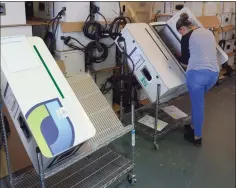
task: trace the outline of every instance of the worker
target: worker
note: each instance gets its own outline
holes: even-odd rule
[[[186,72],[187,86],[191,102],[192,110],[192,124],[185,127],[187,131],[186,131],[184,135],[184,139],[192,143],[196,146],[202,146],[202,130],[204,122],[204,97],[205,93],[215,85],[218,79],[219,71],[220,71],[217,59],[216,47],[216,43],[215,38],[213,34],[210,30],[203,28],[199,28],[193,25],[186,13],[182,13],[180,17],[176,24],[177,31],[182,35],[181,44],[181,53],[180,55],[182,64],[186,66]]]

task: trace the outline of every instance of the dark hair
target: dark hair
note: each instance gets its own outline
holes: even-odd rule
[[[187,13],[182,13],[180,16],[180,17],[176,24],[176,28],[178,31],[181,27],[185,26],[188,27],[192,25],[192,24],[189,20],[188,21],[189,17]]]

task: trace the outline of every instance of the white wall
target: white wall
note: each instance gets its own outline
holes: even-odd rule
[[[27,37],[31,37],[32,35],[32,26],[18,26],[16,27],[5,27],[1,28],[0,33],[1,31],[1,37],[4,36],[8,36],[23,35]]]
[[[94,2],[96,6],[100,7],[99,8],[99,12],[105,17],[107,21],[113,21],[114,18],[118,17],[120,13],[119,8],[119,3],[118,1],[110,2],[106,1],[102,2],[95,1],[97,2]],[[104,21],[103,17],[99,16],[101,15],[96,14],[95,19],[99,21]]]
[[[1,25],[13,25],[26,24],[25,6],[25,2],[2,2],[0,3],[5,3],[6,13],[6,15],[1,15]]]
[[[54,2],[54,7],[55,15],[62,10],[62,7],[66,7],[66,12],[64,16],[62,16],[62,20],[60,21],[69,22],[80,22],[85,21],[87,17],[89,14],[89,5],[90,5],[89,1],[86,2],[82,1],[80,2]]]

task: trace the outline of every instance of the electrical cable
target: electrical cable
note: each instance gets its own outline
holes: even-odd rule
[[[85,50],[86,46],[79,41],[77,39],[70,36],[61,36],[61,40],[63,40],[65,45],[69,46],[71,48],[76,49],[74,50],[79,50],[85,52]],[[74,40],[75,41],[83,47],[81,47],[77,46],[71,43],[68,43],[72,40]]]
[[[109,48],[111,48],[114,44],[115,46],[115,42],[114,42],[110,45],[106,47]]]
[[[108,47],[104,44],[98,41],[93,41],[87,44],[87,46],[83,45],[81,42],[74,38],[70,36],[62,36],[61,39],[62,40],[64,41],[64,44],[75,50],[79,50],[84,52],[85,54],[85,64],[90,65],[93,63],[100,63],[104,61],[108,56]],[[79,47],[69,42],[72,40],[74,40],[75,41],[83,47]],[[98,46],[98,42],[100,46],[99,48]]]
[[[44,41],[47,46],[48,47],[50,52],[52,53],[50,54],[54,54],[54,50],[56,43],[56,35],[58,28],[60,20],[61,19],[63,14],[64,14],[66,10],[64,7],[57,15],[57,16],[49,21],[48,24],[45,36],[44,37]],[[52,29],[51,33],[50,31],[50,25]]]
[[[222,40],[220,40],[218,44],[219,44],[220,47],[224,50],[226,45],[226,41],[224,39],[224,32],[222,27],[220,26],[219,26],[222,32]],[[221,26],[222,24],[222,18],[221,20]]]
[[[133,75],[135,69],[135,65],[133,61],[129,55],[127,53],[126,41],[125,40],[122,36],[120,36],[117,41],[117,43],[121,50],[124,50],[122,52],[124,55],[124,63],[127,64],[127,59],[129,59],[130,60],[132,65],[132,69],[130,75]],[[124,47],[120,45],[121,40],[122,41],[124,42]]]
[[[158,18],[158,14],[162,11],[158,10],[154,17],[154,21],[157,22],[158,20],[157,21]]]
[[[128,22],[131,23],[131,19],[129,17],[119,16],[120,17],[116,17],[112,22],[110,25],[109,29],[108,33],[109,31],[109,35],[114,41],[120,34],[120,30],[118,29],[122,28],[120,27],[126,25]]]
[[[220,40],[218,44],[219,44],[219,45],[224,51],[226,44],[226,40],[224,40],[224,32],[222,27],[220,25],[220,28],[222,32],[222,40]]]
[[[134,79],[133,73],[134,73],[135,66],[133,61],[129,55],[127,53],[127,48],[125,39],[121,36],[119,36],[118,40],[117,38],[117,43],[120,49],[121,56],[119,57],[120,63],[120,67],[126,65],[128,65],[128,59],[132,65],[131,71],[127,73],[125,72],[124,71],[122,75],[121,72],[121,68],[120,71],[117,75],[112,76],[112,78],[109,78],[101,88],[101,92],[104,94],[108,93],[112,88],[116,94],[120,95],[120,97],[126,97],[124,98],[128,99],[128,103],[130,103],[132,98],[131,93],[133,85]],[[111,82],[112,86],[108,88],[106,88],[106,86],[108,82]],[[122,80],[124,85],[123,90],[121,90],[120,84]],[[122,45],[121,43],[123,43],[123,47]],[[108,81],[111,80],[113,81]]]
[[[87,18],[83,27],[83,32],[86,37],[92,40],[97,40],[97,41],[101,39],[107,37],[105,36],[107,25],[108,25],[107,22],[106,18],[98,11],[99,9],[95,5],[91,4],[90,11],[90,13]],[[97,14],[101,16],[104,20],[105,22],[105,26],[104,26],[98,22],[97,23],[94,19],[95,14]]]
[[[91,42],[86,46],[85,51],[85,61],[87,65],[89,65],[93,63],[100,63],[104,61],[108,56],[108,50],[107,46],[103,43],[101,43],[97,41],[93,41]],[[102,51],[99,51],[97,43],[99,43],[102,49],[100,50]],[[99,55],[95,55],[95,54],[99,52]]]
[[[122,16],[123,14],[121,9],[121,5],[119,0],[118,2],[119,8],[119,15]]]
[[[83,32],[85,36],[86,37],[92,40],[98,40],[102,38],[103,38],[104,34],[104,30],[105,30],[103,26],[99,23],[95,21],[89,21],[87,20],[84,25],[83,28]]]
[[[108,23],[107,25],[107,21],[105,17],[98,11],[97,14],[98,14],[104,19],[105,23],[104,30],[106,30]]]
[[[75,38],[71,37],[71,39],[75,41],[83,47],[85,48],[86,46],[79,41]]]

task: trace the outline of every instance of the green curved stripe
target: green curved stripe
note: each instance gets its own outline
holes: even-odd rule
[[[52,153],[49,148],[49,147],[46,142],[45,139],[42,134],[41,129],[41,124],[44,119],[49,116],[49,114],[45,106],[46,105],[41,105],[34,109],[30,114],[27,120],[27,122],[30,128],[34,138],[35,138],[36,142],[38,145],[42,153],[45,157],[52,157]]]
[[[64,96],[61,90],[58,85],[49,69],[46,64],[44,60],[38,50],[36,46],[35,45],[33,46],[37,54],[46,70],[54,84],[59,93],[62,98],[63,100],[64,98]]]

